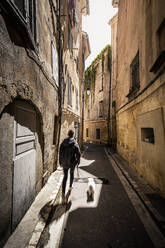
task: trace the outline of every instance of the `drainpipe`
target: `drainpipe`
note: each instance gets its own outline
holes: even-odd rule
[[[61,134],[61,130],[62,114],[62,59],[61,42],[61,0],[57,0],[58,9],[57,22],[58,38],[58,72],[59,76],[58,81],[59,88],[58,89],[58,97],[59,111],[59,128],[57,144],[57,157],[59,153],[60,138]],[[57,160],[58,162],[58,159]]]
[[[110,117],[111,113],[110,114],[111,110],[111,67],[112,65],[111,60],[112,56],[111,55],[111,51],[110,54],[110,61],[109,76],[109,83],[108,98],[108,145],[111,146],[111,126],[110,128],[111,122],[111,115]]]
[[[81,136],[82,139],[81,144],[81,149],[83,149],[83,141],[84,127],[84,83],[85,83],[83,78],[82,83],[82,121],[81,126],[82,128],[81,133],[82,131]]]

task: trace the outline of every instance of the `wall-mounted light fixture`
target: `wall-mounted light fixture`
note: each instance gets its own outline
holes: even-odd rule
[[[86,91],[86,92],[89,97],[90,93],[90,88],[87,88]]]

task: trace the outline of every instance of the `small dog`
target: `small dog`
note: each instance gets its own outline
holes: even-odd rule
[[[93,201],[94,200],[95,186],[94,178],[88,178],[88,183],[87,198],[88,198],[87,201]]]

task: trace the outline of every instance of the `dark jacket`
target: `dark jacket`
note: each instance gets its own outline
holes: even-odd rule
[[[63,168],[70,168],[74,167],[78,164],[80,163],[80,150],[78,145],[74,139],[75,138],[67,138],[61,143],[60,147],[59,162],[62,167],[63,165]]]

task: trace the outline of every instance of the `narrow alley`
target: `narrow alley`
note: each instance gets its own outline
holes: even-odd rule
[[[61,205],[57,202],[57,207],[49,220],[49,222],[41,237],[37,247],[58,248],[79,248],[83,247],[92,248],[118,248],[124,247],[129,248],[158,247],[162,248],[165,247],[165,239],[141,201],[128,183],[124,178],[112,159],[108,154],[106,147],[92,144],[87,144],[86,149],[80,164],[79,169],[75,171],[75,177],[74,186],[66,206]],[[88,178],[93,176],[96,186],[94,196],[94,200],[90,201],[87,195],[88,183]]]
[[[165,0],[4,0],[0,0],[0,248],[165,248]]]

